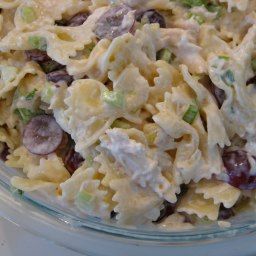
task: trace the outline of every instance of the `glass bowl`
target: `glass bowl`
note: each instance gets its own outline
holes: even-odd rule
[[[172,232],[167,232],[151,230],[145,230],[124,228],[102,222],[99,218],[91,217],[82,218],[72,212],[46,200],[38,194],[34,193],[32,194],[26,193],[21,196],[18,192],[14,194],[9,182],[11,176],[17,174],[17,170],[8,168],[0,161],[0,215],[14,223],[35,234],[46,238],[72,250],[88,255],[103,256],[136,256],[140,255],[155,256],[158,254],[165,256],[171,253],[176,256],[185,254],[198,256],[205,255],[206,251],[208,256],[214,255],[218,252],[227,255],[256,255],[256,249],[254,244],[256,229],[256,213],[252,212],[239,215],[231,220],[232,226],[227,228],[222,228],[215,224],[207,226],[200,226],[188,231]]]

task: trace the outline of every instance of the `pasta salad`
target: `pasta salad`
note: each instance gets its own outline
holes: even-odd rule
[[[226,220],[239,213],[242,205],[254,206],[256,186],[256,0],[65,0],[0,0],[0,126],[1,158],[7,166],[20,169],[20,176],[11,177],[12,186],[24,192],[40,191],[60,204],[74,209],[84,216],[93,216],[122,225],[134,227],[149,226],[165,230],[189,229],[203,222],[207,223]]]

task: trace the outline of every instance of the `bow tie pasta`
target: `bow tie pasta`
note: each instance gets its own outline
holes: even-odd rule
[[[0,156],[7,166],[17,169],[17,174],[9,180],[13,186],[27,194],[41,195],[62,209],[80,217],[94,216],[111,224],[115,223],[128,227],[153,228],[167,231],[182,230],[232,218],[255,202],[256,178],[256,96],[256,0],[179,1],[159,0],[51,0],[1,0],[0,8]]]

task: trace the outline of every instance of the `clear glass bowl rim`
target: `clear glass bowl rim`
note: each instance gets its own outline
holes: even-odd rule
[[[75,216],[68,212],[56,206],[51,205],[39,200],[35,200],[34,197],[26,193],[22,196],[13,193],[12,189],[9,183],[10,175],[10,168],[6,168],[1,161],[0,166],[0,195],[4,193],[12,202],[13,207],[19,207],[24,204],[30,206],[43,215],[44,221],[49,217],[53,218],[56,222],[61,222],[68,227],[79,230],[91,231],[109,236],[112,239],[122,239],[125,241],[135,241],[148,242],[161,245],[168,244],[168,245],[175,244],[175,245],[180,244],[199,243],[212,242],[249,234],[256,231],[256,213],[252,213],[244,218],[244,220],[238,222],[234,221],[230,227],[222,228],[217,225],[213,225],[209,226],[191,229],[192,230],[173,232],[168,232],[153,230],[134,229],[117,226],[102,222],[97,218],[89,216],[85,218],[82,218]],[[18,224],[16,220],[10,220]]]

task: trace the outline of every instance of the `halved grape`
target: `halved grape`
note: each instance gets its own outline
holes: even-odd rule
[[[223,204],[221,204],[220,207],[219,211],[218,220],[225,220],[230,218],[234,216],[235,214],[232,208],[225,208]]]
[[[211,82],[210,81],[209,88],[210,92],[212,93],[216,100],[219,108],[222,106],[226,98],[226,96],[225,91],[221,89],[216,86]]]
[[[107,39],[111,40],[115,38],[131,31],[134,25],[135,21],[135,17],[134,13],[130,7],[126,5],[120,5],[111,8],[102,15],[98,20],[95,27],[94,31],[96,35],[99,39],[107,38]]]
[[[56,83],[60,81],[65,81],[69,86],[73,81],[73,77],[67,73],[68,72],[64,69],[60,70],[58,70],[51,72],[46,75],[48,81],[50,81]]]
[[[149,24],[153,23],[157,23],[159,24],[161,28],[166,28],[166,22],[164,17],[158,12],[154,9],[150,9],[142,12],[138,12],[136,16],[136,21],[140,22],[144,24],[148,23]]]
[[[38,50],[39,49],[34,49],[32,50],[26,50],[25,52],[28,60],[30,60],[38,62],[48,61],[52,59],[48,56],[46,51]]]
[[[3,143],[1,149],[0,158],[2,161],[6,161],[7,159],[8,154],[9,156],[9,148],[7,144],[5,143]]]
[[[74,16],[67,22],[67,26],[73,27],[82,25],[87,19],[89,15],[87,12],[83,12],[85,13],[79,13]]]
[[[250,175],[250,172],[251,166],[248,159],[247,152],[243,150],[236,150],[234,151],[224,151],[222,158],[223,159],[223,163],[226,169],[227,173],[229,177],[228,183],[233,186],[243,190],[248,190],[255,189],[256,187],[256,176]]]
[[[247,85],[254,84],[255,86],[256,82],[256,75],[254,76],[247,81],[246,84]]]
[[[48,115],[40,115],[32,118],[25,128],[23,135],[23,145],[27,148],[29,152],[39,155],[45,155],[49,154],[53,152],[58,148],[62,141],[63,135],[63,131],[52,116]]]
[[[74,147],[71,147],[64,158],[64,162],[65,166],[71,175],[75,172],[75,170],[79,168],[84,161],[84,159],[79,153],[74,150]]]

